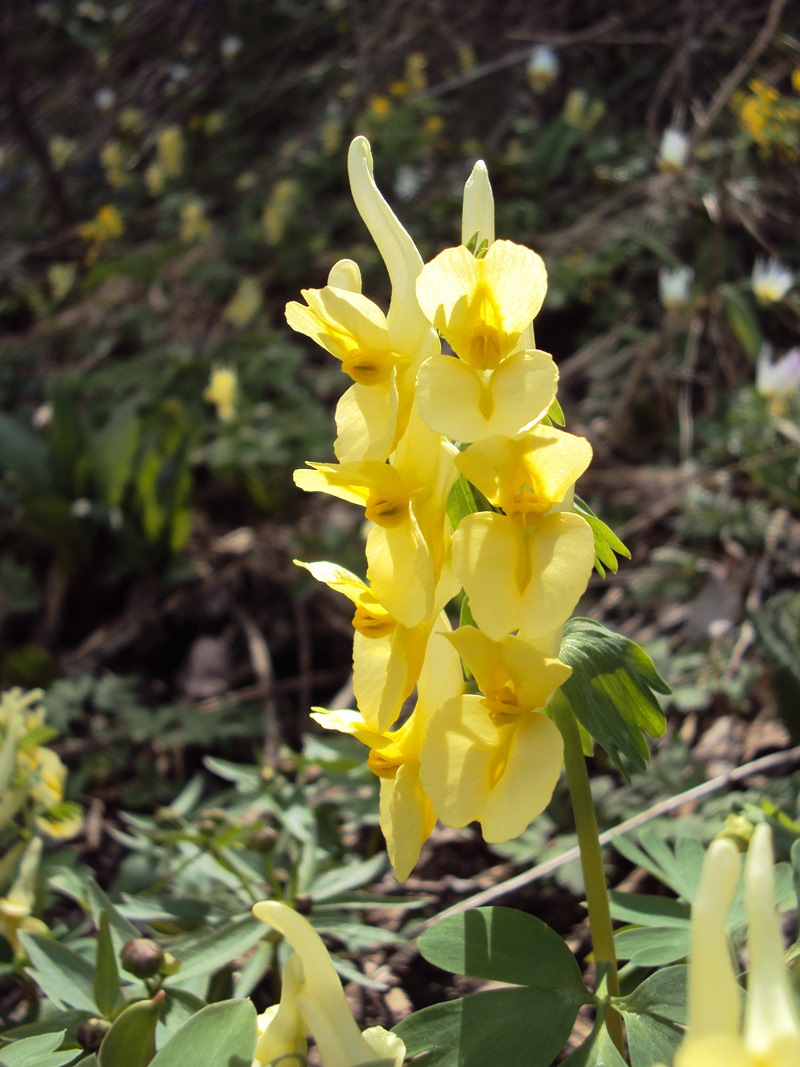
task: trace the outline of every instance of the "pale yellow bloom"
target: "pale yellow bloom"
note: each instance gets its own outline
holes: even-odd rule
[[[420,674],[431,630],[444,605],[442,593],[446,596],[451,592],[450,588],[441,588],[434,609],[434,616],[413,627],[403,626],[384,608],[368,585],[343,567],[329,562],[305,563],[295,560],[318,580],[346,596],[354,605],[353,689],[357,705],[367,726],[379,732],[387,730],[397,720],[404,702],[411,694]]]
[[[299,204],[302,191],[300,184],[294,179],[286,178],[280,180],[274,185],[269,198],[264,208],[262,219],[266,239],[268,246],[274,246],[280,243],[284,236],[287,224],[292,220]]]
[[[735,845],[723,838],[712,843],[706,855],[700,886],[692,908],[688,1031],[676,1055],[675,1067],[796,1067],[800,1060],[800,1017],[787,966],[774,904],[775,894],[771,832],[767,824],[759,824],[752,835],[745,866],[745,896],[748,924],[748,991],[743,1025],[740,1025],[740,991],[735,977],[725,925],[739,876],[739,855]]]
[[[439,818],[449,826],[460,827],[479,820],[485,840],[499,842],[517,837],[547,805],[560,775],[563,761],[563,743],[557,726],[541,712],[553,694],[570,675],[572,669],[553,656],[557,634],[538,644],[509,635],[496,643],[474,627],[463,627],[448,635],[481,689],[483,696],[455,696],[443,702],[431,720],[421,752],[421,779]]]
[[[205,213],[205,206],[202,200],[194,197],[183,205],[180,212],[181,224],[179,234],[181,242],[189,243],[203,239],[211,233],[211,224]]]
[[[49,140],[48,148],[51,159],[56,170],[61,170],[75,153],[77,146],[77,141],[55,133]]]
[[[169,178],[179,177],[183,170],[185,150],[185,141],[181,128],[177,125],[171,125],[159,132],[156,142],[157,161],[164,175]]]
[[[121,142],[113,140],[106,143],[100,151],[100,159],[105,171],[105,176],[108,184],[114,188],[124,187],[130,180],[130,175],[127,169],[127,155]]]
[[[74,284],[77,273],[77,263],[53,263],[48,267],[47,276],[52,298],[55,304],[60,304],[64,299]]]
[[[292,1063],[292,1057],[305,1055],[307,1032],[313,1035],[323,1067],[358,1067],[385,1058],[401,1067],[405,1054],[405,1046],[401,1040],[379,1026],[360,1032],[345,998],[341,984],[322,940],[308,921],[287,905],[277,901],[264,901],[252,907],[255,917],[280,933],[291,945],[294,951],[284,971],[284,986],[279,1006],[267,1010],[259,1019],[259,1033],[253,1067],[263,1067],[282,1057],[287,1057],[287,1067]]]
[[[254,277],[246,277],[241,279],[234,295],[224,309],[223,316],[226,320],[236,326],[243,328],[251,323],[260,309],[263,301],[263,296],[259,280]]]
[[[312,717],[323,727],[351,734],[371,750],[366,764],[381,780],[380,805],[380,825],[386,841],[388,854],[398,880],[403,882],[417,862],[421,848],[436,823],[436,812],[421,778],[420,757],[431,722],[442,705],[463,693],[463,677],[459,657],[444,636],[451,629],[443,613],[437,623],[438,632],[431,634],[417,688],[417,701],[411,716],[396,729],[379,731],[369,724],[359,712],[316,709]]]
[[[100,246],[123,235],[125,231],[125,226],[122,218],[116,207],[112,205],[105,205],[99,209],[94,219],[80,224],[78,230],[81,237],[84,241]]]
[[[517,629],[535,640],[564,624],[588,584],[594,561],[594,539],[588,524],[571,510],[574,483],[591,460],[591,448],[586,440],[544,425],[517,439],[493,438],[475,444],[456,458],[457,468],[503,512],[476,512],[464,518],[453,536],[453,567],[469,598],[473,615],[480,628],[496,640]]]
[[[212,370],[210,380],[203,394],[204,399],[215,406],[218,418],[223,422],[231,422],[236,418],[239,388],[237,372],[235,368],[228,366],[220,366]]]
[[[15,954],[20,950],[19,933],[24,931],[40,934],[48,933],[48,927],[32,914],[35,905],[36,893],[36,881],[42,849],[42,840],[36,836],[30,842],[23,853],[17,876],[8,894],[0,899],[0,933],[10,944]]]

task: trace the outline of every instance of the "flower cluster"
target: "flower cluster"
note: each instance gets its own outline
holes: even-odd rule
[[[532,324],[546,293],[546,270],[540,257],[528,248],[494,237],[493,201],[485,165],[477,163],[465,190],[462,245],[444,250],[426,265],[374,183],[369,144],[359,137],[350,145],[349,170],[354,200],[385,261],[393,288],[387,315],[362,293],[359,269],[351,260],[336,263],[324,288],[303,290],[304,303],[287,304],[287,321],[338,359],[352,383],[336,406],[335,463],[310,463],[294,477],[303,490],[324,492],[363,507],[368,524],[366,581],[331,562],[302,564],[315,576],[354,603],[354,689],[358,710],[314,712],[321,726],[352,734],[369,748],[368,765],[381,780],[381,824],[397,878],[407,878],[437,818],[456,828],[478,820],[488,841],[517,837],[549,801],[562,766],[562,736],[545,711],[552,695],[571,674],[558,657],[562,628],[585,590],[595,559],[590,525],[573,510],[573,485],[592,459],[589,442],[556,427],[558,370],[550,355],[535,348]],[[444,609],[463,589],[462,625],[453,631]],[[416,689],[414,711],[404,718],[404,704]],[[464,666],[479,692],[466,692]]]
[[[758,79],[750,79],[746,90],[735,93],[731,104],[741,127],[758,147],[763,156],[769,157],[773,151],[786,162],[796,160],[800,151],[800,98],[783,94],[778,89]],[[793,76],[792,84],[796,94],[800,92]]]

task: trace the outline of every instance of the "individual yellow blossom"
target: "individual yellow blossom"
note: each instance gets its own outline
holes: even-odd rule
[[[422,92],[427,86],[427,77],[426,72],[427,64],[427,60],[424,54],[420,52],[412,52],[407,57],[405,67],[405,80],[412,92]]]
[[[56,170],[61,170],[75,153],[78,144],[75,140],[56,134],[51,137],[48,142],[48,150],[54,166]]]
[[[477,512],[464,517],[453,535],[453,567],[470,601],[470,608],[480,629],[497,640],[517,629],[534,640],[563,625],[586,588],[594,562],[594,538],[586,521],[571,510],[574,483],[591,461],[591,448],[585,440],[548,426],[540,426],[518,439],[492,438],[477,443],[456,457],[456,466],[501,512]]]
[[[771,830],[762,823],[754,831],[746,856],[744,886],[748,928],[749,963],[747,999],[743,1022],[740,1026],[740,992],[734,971],[726,931],[726,922],[739,877],[739,854],[734,844],[724,838],[714,841],[707,851],[699,889],[692,908],[689,972],[687,1035],[676,1053],[675,1067],[795,1067],[800,1061],[800,1017],[789,971],[785,963],[783,945],[774,905],[775,895]]]
[[[48,934],[48,929],[45,923],[33,916],[36,898],[36,882],[42,850],[42,840],[34,836],[23,853],[17,876],[6,896],[0,898],[0,935],[8,941],[15,955],[20,951],[19,932],[29,932],[39,934]]]
[[[188,243],[203,239],[211,233],[211,224],[205,213],[205,206],[202,200],[198,198],[193,198],[185,203],[182,207],[180,213],[181,224],[179,233],[180,241]]]
[[[387,96],[381,95],[374,95],[369,99],[368,104],[370,110],[373,115],[380,117],[386,116],[391,111],[391,103]]]
[[[278,245],[283,238],[287,224],[294,216],[299,203],[302,189],[296,179],[284,178],[275,183],[270,196],[265,206],[262,218],[267,244],[273,246]]]
[[[459,69],[464,73],[469,73],[475,68],[477,61],[474,48],[471,44],[463,43],[458,46],[457,53]]]
[[[389,89],[389,95],[396,97],[403,97],[408,95],[409,91],[409,86],[407,82],[401,79],[397,79],[390,84]]]
[[[800,67],[796,67],[793,71],[791,77],[791,83],[793,88],[795,92],[800,93]]]
[[[312,716],[323,727],[351,734],[371,750],[366,765],[381,779],[380,796],[380,825],[386,841],[388,854],[398,880],[404,881],[417,862],[422,846],[432,831],[436,821],[436,812],[420,777],[420,757],[431,722],[440,707],[451,698],[458,697],[463,691],[463,677],[459,656],[444,635],[451,629],[443,613],[429,641],[417,688],[417,701],[411,716],[397,729],[378,731],[359,712],[315,710]]]
[[[347,1002],[339,979],[324,943],[307,919],[283,902],[270,900],[258,903],[252,908],[255,917],[282,935],[294,950],[284,970],[281,1002],[261,1015],[258,1021],[259,1033],[252,1067],[267,1067],[271,1064],[298,1064],[305,1061],[308,1033],[312,1034],[323,1067],[360,1067],[384,1059],[400,1067],[405,1057],[405,1046],[402,1040],[379,1026],[360,1032]]]
[[[444,121],[441,115],[435,114],[426,117],[424,121],[424,128],[427,133],[434,135],[440,133],[444,126]]]
[[[145,168],[144,176],[145,184],[151,196],[156,197],[162,193],[165,187],[167,178],[162,166],[157,162],[153,162]]]
[[[125,133],[140,134],[146,129],[146,120],[144,112],[140,109],[132,106],[126,106],[120,113],[117,120],[118,128]]]
[[[263,300],[263,296],[259,280],[254,277],[246,277],[241,279],[234,295],[225,307],[223,314],[225,320],[241,328],[250,324],[260,310]]]
[[[105,171],[106,182],[114,188],[121,188],[128,184],[131,179],[127,169],[127,157],[123,145],[118,141],[109,141],[101,148],[100,159]]]
[[[181,127],[173,124],[161,130],[156,139],[157,160],[165,176],[169,178],[178,178],[183,171],[185,150],[185,142]]]
[[[571,669],[551,654],[557,638],[551,635],[538,644],[509,635],[496,643],[475,627],[462,627],[447,636],[475,678],[482,695],[455,695],[440,705],[429,724],[421,755],[421,779],[440,820],[458,829],[473,821],[480,821],[484,838],[489,842],[501,842],[518,836],[549,803],[563,764],[563,744],[558,728],[542,711],[554,693],[571,674]]]
[[[337,152],[341,144],[343,131],[341,118],[337,115],[329,115],[322,122],[319,129],[319,134],[322,145],[323,151],[327,156],[332,156]]]
[[[563,118],[568,125],[588,133],[597,123],[605,112],[605,104],[601,99],[591,99],[583,89],[573,89],[568,95],[563,108]]]
[[[508,241],[494,241],[480,259],[463,246],[445,250],[424,267],[416,285],[420,308],[450,345],[458,358],[435,354],[422,367],[418,376],[417,397],[421,414],[433,429],[463,443],[498,434],[515,435],[543,418],[556,394],[558,371],[551,357],[546,353],[520,347],[527,343],[529,326],[542,305],[548,283],[542,259],[531,250]]]
[[[368,533],[366,547],[368,565],[367,578],[377,599],[398,622],[407,627],[418,626],[433,613],[440,581],[447,580],[451,570],[449,554],[449,529],[446,519],[447,498],[457,475],[453,460],[455,447],[430,430],[412,411],[412,416],[393,456],[391,464],[375,460],[366,460],[333,464],[308,463],[309,468],[294,471],[295,484],[306,491],[321,491],[365,507],[365,517],[374,524]]]
[[[203,121],[203,130],[207,136],[214,136],[223,130],[228,125],[227,116],[223,110],[217,109],[207,114]]]
[[[78,230],[80,237],[90,246],[86,258],[88,265],[94,263],[100,251],[107,243],[118,238],[124,234],[125,226],[121,216],[117,209],[112,205],[106,205],[100,208],[94,219],[80,224]]]
[[[445,583],[439,583],[432,616],[414,627],[402,626],[384,607],[367,584],[341,566],[328,562],[305,563],[295,559],[296,564],[305,568],[318,580],[346,596],[354,605],[353,691],[358,708],[366,724],[378,732],[385,731],[394,724],[419,678],[432,627],[454,590]]]
[[[66,262],[64,263],[53,263],[48,267],[47,276],[52,298],[55,304],[61,303],[74,285],[77,273],[77,264]]]
[[[204,399],[215,406],[218,418],[223,422],[227,423],[231,422],[236,418],[239,387],[236,369],[229,366],[220,366],[212,370],[209,382],[203,394]]]

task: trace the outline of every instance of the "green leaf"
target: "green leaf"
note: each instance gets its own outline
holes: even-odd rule
[[[105,915],[116,951],[120,950],[123,944],[130,940],[140,936],[138,929],[121,914],[105,893],[91,877],[86,884],[88,903],[93,917],[98,929],[102,920],[102,916]]]
[[[475,512],[477,508],[472,487],[464,475],[460,474],[451,488],[447,504],[447,516],[451,529],[454,533],[463,518]]]
[[[360,888],[376,880],[384,873],[387,863],[385,854],[381,852],[367,860],[355,859],[346,864],[341,864],[318,875],[310,886],[310,891],[315,902],[330,901],[354,889]]]
[[[222,967],[229,964],[263,938],[266,932],[264,924],[249,916],[247,918],[230,922],[208,933],[187,938],[170,946],[170,950],[182,964],[171,984],[182,985],[186,979],[201,975],[210,976]]]
[[[625,637],[613,633],[594,620],[573,617],[565,626],[559,657],[573,668],[573,673],[554,698],[567,700],[579,722],[605,750],[623,776],[630,781],[629,766],[644,771],[651,755],[643,733],[660,738],[666,726],[666,720],[655,693],[667,694],[671,690],[657,672],[650,656],[639,646]]]
[[[605,577],[606,568],[616,573],[618,569],[617,554],[629,559],[631,555],[629,550],[609,526],[599,519],[584,501],[576,495],[573,502],[573,510],[586,520],[592,531],[594,540],[595,562],[595,568],[601,577]]]
[[[134,401],[117,406],[108,422],[91,439],[93,473],[103,500],[111,506],[121,505],[125,490],[131,478],[140,435],[140,421]]]
[[[582,1045],[563,1060],[562,1067],[627,1067],[626,1063],[615,1046],[602,1020],[598,1020],[590,1036]]]
[[[628,959],[634,964],[645,967],[660,967],[686,958],[689,951],[690,931],[687,923],[686,928],[666,927],[636,927],[626,928],[616,932],[614,939],[617,958]]]
[[[94,998],[94,969],[89,961],[58,941],[48,937],[23,931],[19,936],[32,965],[25,971],[42,989],[46,996],[58,1007],[66,1005],[96,1014],[98,1010]]]
[[[55,1051],[65,1038],[65,1030],[57,1033],[47,1034],[25,1038],[7,1046],[0,1047],[0,1067],[61,1067],[74,1061],[77,1052],[75,1048],[59,1051]]]
[[[731,329],[747,355],[755,360],[764,342],[759,322],[752,304],[746,295],[740,290],[729,285],[725,285],[720,287],[723,304]]]
[[[94,999],[103,1017],[110,1018],[119,1000],[120,994],[120,981],[114,947],[111,936],[108,915],[102,911],[98,927],[96,967],[94,977]]]
[[[648,1015],[628,1015],[626,1019],[626,1026],[631,1063],[632,1067],[653,1067],[673,1062],[676,1050],[684,1035],[684,1030],[668,1020]]]
[[[666,926],[683,927],[689,922],[690,912],[688,905],[667,897],[612,891],[608,891],[612,917],[620,921],[645,926]]]
[[[644,829],[639,834],[639,845],[622,835],[612,837],[611,843],[626,859],[646,870],[688,903],[692,902],[698,887],[705,855],[704,847],[696,838],[686,835],[680,837],[673,848],[653,829]]]
[[[256,1010],[250,1000],[229,1000],[207,1006],[187,1021],[162,1047],[152,1061],[150,1067],[198,1067],[201,1063],[218,1067],[250,1067],[254,1054],[257,1035]]]
[[[636,1014],[646,1014],[665,1019],[672,1022],[685,1023],[687,1015],[687,988],[688,968],[682,965],[665,968],[648,977],[631,993],[624,997],[613,998],[613,1005],[625,1015]]]
[[[164,993],[159,993],[153,999],[135,1002],[124,1009],[117,1017],[103,1039],[98,1055],[99,1067],[148,1067],[156,1053],[155,1034],[164,997]]]
[[[431,1067],[476,1067],[490,1063],[524,1063],[530,1067],[548,1067],[568,1037],[580,1006],[593,1001],[583,982],[579,966],[561,938],[544,923],[530,915],[505,907],[480,908],[442,921],[426,932],[419,940],[420,953],[431,963],[460,974],[513,984],[514,988],[492,990],[428,1008],[409,1016],[394,1029],[406,1043],[409,1056],[431,1050],[424,1062]]]

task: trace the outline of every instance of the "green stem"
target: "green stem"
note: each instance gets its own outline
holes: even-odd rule
[[[610,996],[619,996],[619,982],[607,886],[603,865],[599,834],[586,763],[577,721],[568,702],[559,693],[549,707],[563,738],[565,766],[575,821],[586,893],[598,986],[605,977],[605,984]],[[609,1006],[606,1015],[606,1024],[610,1035],[620,1053],[624,1056],[624,1040],[622,1019],[618,1012]]]

